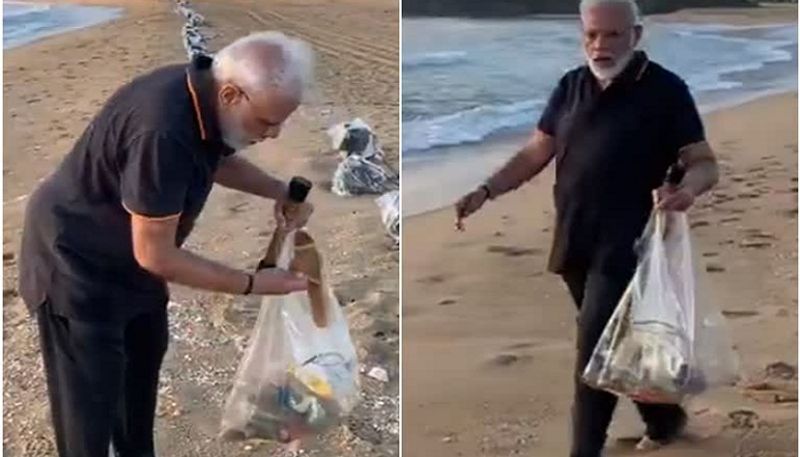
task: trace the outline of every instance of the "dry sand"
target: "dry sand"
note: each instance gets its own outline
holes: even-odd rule
[[[397,455],[398,331],[398,253],[390,250],[372,197],[342,199],[329,193],[329,180],[338,158],[329,149],[325,129],[332,124],[359,115],[375,128],[393,165],[398,165],[398,9],[395,1],[237,1],[192,3],[212,23],[211,46],[213,50],[250,31],[276,29],[309,40],[318,51],[317,92],[313,103],[304,107],[290,120],[281,139],[243,152],[252,160],[284,178],[303,173],[317,184],[311,196],[317,210],[309,227],[322,247],[334,289],[345,307],[364,367],[382,366],[389,371],[390,382],[382,383],[363,376],[365,400],[351,422],[306,448],[310,455]],[[16,293],[16,256],[26,198],[40,179],[50,173],[110,93],[130,78],[157,66],[187,60],[180,39],[181,18],[172,11],[172,1],[91,1],[86,3],[121,4],[128,10],[123,18],[95,27],[59,35],[5,52],[4,69],[4,275],[4,420],[3,456],[55,456],[35,328]],[[157,448],[163,456],[225,456],[269,454],[270,444],[220,445],[214,441],[219,425],[220,412],[253,320],[236,311],[237,302],[228,296],[203,293],[174,287],[171,314],[172,341],[163,372],[157,428]],[[219,188],[214,191],[187,248],[235,266],[252,268],[267,246],[272,224],[270,203]]]
[[[567,455],[574,347],[575,308],[559,278],[545,271],[552,233],[551,168],[520,190],[491,203],[466,222],[466,233],[454,233],[452,208],[405,219],[403,242],[403,450],[406,457],[490,455],[554,457]],[[791,93],[761,99],[705,117],[709,140],[720,158],[722,178],[714,192],[698,201],[690,215],[705,293],[725,312],[742,360],[742,382],[734,388],[722,389],[690,403],[689,438],[650,455],[668,457],[797,456],[797,377],[785,380],[765,368],[778,361],[797,366],[797,94]],[[608,456],[636,455],[630,442],[616,440],[641,433],[644,429],[629,402],[621,401],[608,441]],[[759,247],[742,247],[742,241],[755,239],[766,242]]]

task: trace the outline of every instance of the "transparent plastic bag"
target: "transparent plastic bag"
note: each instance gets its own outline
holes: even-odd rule
[[[594,387],[630,397],[639,401],[657,403],[679,403],[688,396],[698,394],[712,387],[736,382],[738,366],[722,315],[706,300],[696,303],[696,289],[688,221],[685,213],[656,211],[645,229],[640,248],[640,261],[633,278],[618,304],[601,337],[583,374],[583,381]]]
[[[383,151],[376,135],[368,125],[357,117],[351,121],[335,125],[328,129],[327,133],[330,138],[333,149],[340,151],[341,160],[334,173],[332,180],[332,192],[339,196],[349,196],[367,194],[382,194],[399,188],[399,177],[396,171],[392,169],[386,164]]]
[[[400,199],[399,192],[395,190],[386,193],[374,200],[379,208],[382,222],[387,233],[394,241],[396,245],[399,243],[400,231]]]
[[[356,405],[359,395],[357,357],[345,318],[331,289],[327,288],[327,324],[319,328],[313,321],[309,296],[306,292],[297,292],[282,296],[270,296],[263,299],[255,327],[235,379],[234,385],[225,406],[221,423],[221,439],[234,441],[252,439],[283,440],[286,432],[294,439],[304,435],[319,433],[339,423]],[[284,242],[277,266],[287,269],[294,255],[294,242]],[[294,232],[286,238],[290,241],[294,241]]]

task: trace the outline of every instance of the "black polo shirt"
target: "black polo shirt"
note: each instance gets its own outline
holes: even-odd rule
[[[133,314],[161,309],[166,305],[168,294],[166,282],[138,266],[133,254],[130,212],[151,218],[180,218],[175,242],[179,247],[189,234],[209,194],[220,158],[233,152],[223,144],[216,116],[214,87],[209,58],[199,57],[189,65],[167,66],[135,79],[115,93],[91,122],[73,148],[53,174],[33,193],[27,206],[20,258],[20,293],[32,311],[48,298],[57,313],[70,317],[95,320],[125,319]]]
[[[644,52],[637,51],[626,69],[604,90],[586,65],[573,70],[563,77],[552,94],[538,125],[538,129],[556,138],[556,179],[554,190],[556,221],[549,270],[558,273],[578,269],[598,269],[608,271],[630,271],[635,265],[634,242],[640,235],[652,209],[652,190],[660,186],[670,165],[677,161],[679,150],[685,146],[704,140],[704,129],[694,101],[685,83],[676,75],[648,59]]]

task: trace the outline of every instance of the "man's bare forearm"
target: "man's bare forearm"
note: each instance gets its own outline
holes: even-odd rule
[[[718,167],[716,161],[712,160],[704,160],[691,165],[687,170],[681,185],[689,190],[694,196],[699,196],[713,188],[718,183]]]
[[[712,188],[717,184],[719,178],[719,174],[717,161],[710,146],[705,142],[701,142],[686,147],[681,153],[680,160],[685,168],[686,172],[681,182],[681,186],[692,192],[693,195],[698,196],[706,192]]]
[[[554,143],[553,138],[537,130],[529,142],[510,160],[487,180],[486,184],[489,188],[491,199],[517,188],[537,175],[548,165],[554,154]]]
[[[246,272],[232,268],[182,249],[174,248],[169,252],[162,254],[162,258],[158,259],[157,268],[153,272],[167,281],[203,290],[233,294],[240,294],[245,291],[248,279]]]
[[[231,156],[223,159],[215,175],[215,182],[225,187],[266,198],[275,200],[286,194],[286,184],[281,180],[273,177],[242,157]]]

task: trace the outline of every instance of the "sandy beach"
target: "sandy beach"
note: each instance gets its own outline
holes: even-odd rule
[[[363,376],[364,401],[348,423],[305,447],[308,455],[398,455],[398,252],[391,250],[372,197],[343,199],[330,193],[329,182],[338,158],[330,149],[325,131],[330,125],[359,115],[375,129],[392,164],[398,166],[398,11],[396,2],[351,0],[333,3],[322,0],[256,2],[243,0],[220,2],[191,2],[211,23],[210,45],[213,50],[250,31],[274,29],[308,40],[319,53],[315,96],[291,118],[280,140],[258,145],[242,154],[283,178],[301,173],[315,181],[311,199],[317,209],[309,227],[321,246],[332,284],[348,316],[363,367],[380,366],[389,372],[388,384]],[[93,114],[116,88],[140,73],[161,65],[187,60],[180,39],[181,18],[172,10],[172,2],[94,0],[80,3],[122,5],[126,15],[102,25],[50,37],[6,52],[4,66],[5,127],[3,256],[4,270],[4,429],[3,456],[55,456],[35,327],[17,294],[16,258],[26,197],[66,154]],[[170,312],[172,340],[162,374],[156,436],[158,452],[170,456],[269,455],[273,447],[267,443],[221,444],[215,441],[223,405],[254,319],[241,312],[236,298],[174,287]],[[272,226],[271,203],[219,188],[212,195],[187,248],[233,266],[253,268],[267,246]]]
[[[452,208],[406,218],[403,239],[403,448],[405,456],[567,456],[574,353],[575,309],[560,279],[546,271],[547,254],[552,240],[552,167],[533,182],[487,206],[466,222],[466,233],[454,232]],[[698,201],[690,213],[701,292],[725,312],[742,362],[742,380],[736,387],[726,388],[693,400],[688,407],[691,416],[687,439],[648,455],[669,457],[714,456],[797,456],[797,382],[794,373],[797,357],[797,93],[793,92],[763,98],[705,116],[707,135],[720,160],[722,177],[718,188]],[[733,21],[740,23],[790,22],[797,16],[795,6],[753,11],[691,11],[658,20]],[[643,427],[630,403],[622,400],[610,432],[608,456],[639,455],[628,438],[642,433]],[[784,380],[778,372],[781,361],[792,365]],[[493,148],[482,151],[487,154],[501,154]]]

